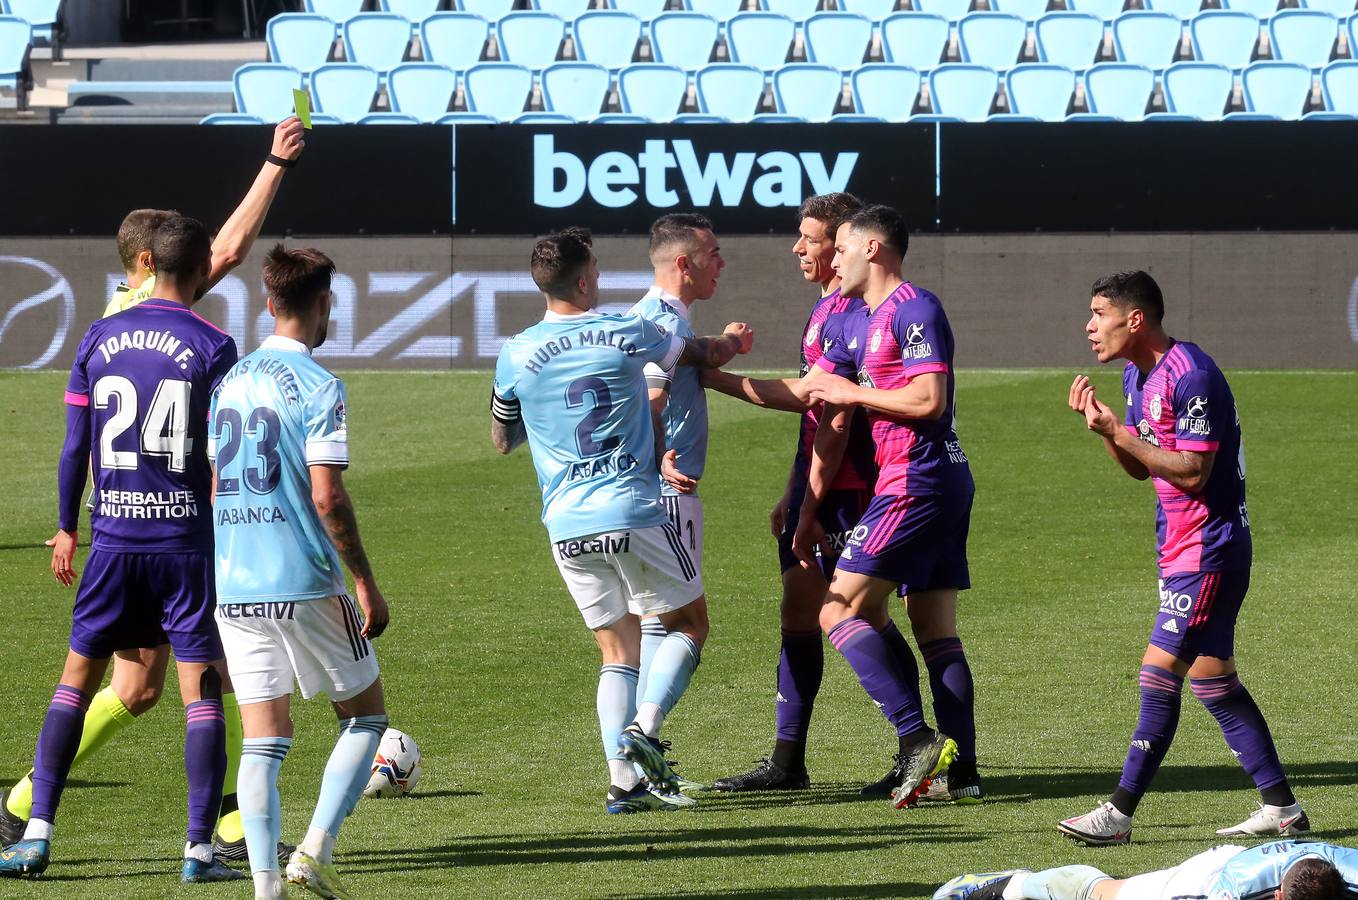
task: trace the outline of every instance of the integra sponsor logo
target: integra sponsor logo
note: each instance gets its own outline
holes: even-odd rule
[[[564,560],[574,559],[580,556],[595,553],[625,553],[629,551],[630,543],[630,532],[620,538],[609,535],[591,539],[562,541],[555,544],[559,559]]]
[[[553,134],[537,134],[533,140],[533,203],[539,207],[560,208],[572,206],[588,194],[591,200],[604,207],[617,208],[633,205],[644,193],[645,203],[656,208],[670,208],[681,204],[681,186],[685,205],[735,207],[745,204],[747,194],[754,203],[765,208],[798,207],[804,198],[804,180],[810,183],[811,195],[844,191],[860,156],[857,152],[837,153],[828,166],[824,153],[789,151],[710,153],[700,158],[691,140],[646,140],[641,154],[608,150],[588,161],[568,151],[557,151]],[[673,184],[669,172],[677,168],[680,184]]]

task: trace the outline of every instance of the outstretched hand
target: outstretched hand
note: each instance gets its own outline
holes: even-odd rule
[[[695,492],[697,485],[697,481],[683,473],[677,466],[677,450],[669,449],[662,457],[660,474],[669,485],[681,493],[690,494]]]
[[[727,325],[723,333],[738,338],[739,342],[737,349],[737,354],[746,354],[750,352],[753,346],[754,338],[754,330],[745,322],[734,322]]]
[[[1120,425],[1117,417],[1110,407],[1098,399],[1094,388],[1086,375],[1079,375],[1073,380],[1068,399],[1068,404],[1072,410],[1080,413],[1085,417],[1086,425],[1089,430],[1109,438],[1113,437]]]
[[[272,155],[285,159],[292,160],[297,158],[305,146],[304,136],[304,128],[299,118],[292,116],[279,123],[275,129],[271,151]]]

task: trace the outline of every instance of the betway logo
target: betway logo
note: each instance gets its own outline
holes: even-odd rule
[[[633,188],[641,186],[647,204],[658,209],[678,206],[681,194],[672,186],[671,170],[676,170],[693,207],[712,207],[715,193],[721,206],[734,207],[742,205],[748,189],[750,200],[764,207],[798,207],[803,200],[803,179],[809,180],[812,194],[844,191],[860,155],[856,152],[837,153],[828,168],[824,153],[789,151],[710,153],[700,159],[690,140],[645,140],[643,152],[635,156],[619,151],[607,151],[587,162],[569,151],[557,151],[553,134],[537,134],[533,142],[533,197],[536,206],[555,208],[571,206],[587,195],[602,207],[619,208],[634,204],[640,196]]]

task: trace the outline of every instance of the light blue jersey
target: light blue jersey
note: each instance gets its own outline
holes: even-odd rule
[[[1351,892],[1358,892],[1358,850],[1320,842],[1296,841],[1277,841],[1247,849],[1230,858],[1225,864],[1209,892],[1210,900],[1272,900],[1273,893],[1281,884],[1284,875],[1294,862],[1309,856],[1320,857],[1334,864]]]
[[[497,361],[492,408],[495,418],[508,425],[522,416],[543,497],[542,519],[553,542],[611,531],[658,526],[667,521],[660,499],[653,430],[643,369],[648,362],[671,370],[683,351],[684,342],[669,331],[638,317],[592,313],[564,316],[548,311],[543,321],[506,340]]]
[[[214,461],[218,479],[214,507],[217,597],[220,604],[275,600],[310,600],[346,593],[340,561],[312,502],[309,465],[348,466],[346,395],[342,382],[312,358],[303,343],[273,335],[229,370],[211,404],[209,454]]]
[[[663,418],[666,432],[667,448],[676,450],[676,465],[682,473],[696,480],[701,478],[704,470],[708,438],[708,414],[705,392],[702,386],[698,369],[690,366],[680,366],[671,371],[666,371],[657,366],[647,365],[646,370],[647,387],[668,389],[669,395]],[[653,287],[629,312],[644,318],[683,338],[696,337],[688,318],[689,309],[681,300],[665,293],[658,287]],[[661,489],[663,495],[674,496],[680,493],[662,479]]]

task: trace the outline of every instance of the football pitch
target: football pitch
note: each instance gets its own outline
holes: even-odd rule
[[[418,739],[426,772],[410,800],[362,800],[339,838],[336,863],[356,897],[731,897],[920,898],[956,872],[1086,862],[1118,875],[1171,865],[1218,842],[1212,831],[1245,819],[1257,796],[1210,716],[1186,689],[1178,735],[1125,847],[1091,851],[1060,839],[1053,824],[1099,803],[1114,786],[1136,716],[1138,664],[1156,608],[1152,487],[1127,479],[1064,403],[1073,371],[964,370],[958,375],[958,429],[978,486],[969,542],[973,587],[961,600],[960,627],[975,677],[984,805],[893,810],[884,800],[860,801],[857,789],[889,768],[895,735],[830,646],[807,757],[813,788],[794,793],[703,794],[696,810],[608,818],[601,810],[605,783],[594,705],[599,656],[552,563],[528,449],[502,459],[489,444],[489,373],[348,373],[353,464],[346,476],[369,555],[392,610],[392,625],[377,643],[392,725]],[[1358,372],[1228,372],[1242,417],[1255,552],[1252,587],[1236,635],[1242,677],[1268,718],[1286,768],[1319,838],[1358,845],[1358,623],[1351,619],[1358,590]],[[784,488],[797,420],[711,394],[712,440],[702,491],[706,508],[706,584],[713,630],[692,686],[665,727],[684,776],[704,781],[746,769],[772,748],[779,582],[768,512]],[[65,650],[73,594],[52,579],[43,542],[55,529],[57,456],[63,432],[63,373],[0,373],[0,575],[6,611],[0,674],[0,779],[10,784],[26,771]],[[0,882],[0,897],[246,897],[249,882],[188,888],[177,881],[184,829],[183,717],[173,685],[158,706],[74,774],[60,811],[49,873],[36,883]],[[285,839],[298,841],[307,824],[336,727],[327,703],[296,704],[296,740],[281,775]],[[1101,397],[1119,409],[1119,369],[1094,374]]]

